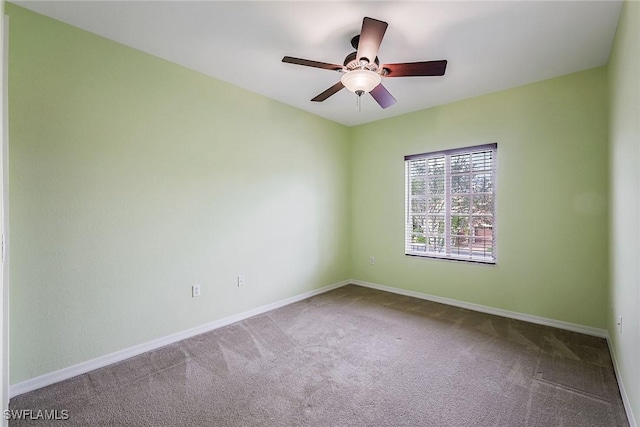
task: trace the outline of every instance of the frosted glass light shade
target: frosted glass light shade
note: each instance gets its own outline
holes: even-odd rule
[[[369,92],[381,83],[381,76],[373,71],[367,70],[352,70],[354,71],[349,71],[342,75],[341,81],[348,90],[354,93],[361,91],[365,93]]]

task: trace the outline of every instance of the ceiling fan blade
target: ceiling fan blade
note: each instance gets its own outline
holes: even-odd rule
[[[330,70],[337,71],[342,70],[343,67],[340,65],[321,62],[285,56],[282,60],[282,62],[294,64],[299,65],[312,67]]]
[[[373,89],[370,93],[371,95],[382,108],[385,109],[395,104],[397,101],[383,85],[382,83]]]
[[[447,60],[440,60],[436,61],[429,61],[408,63],[386,64],[381,67],[388,70],[388,73],[383,76],[388,77],[424,76],[441,76],[445,74],[447,64]]]
[[[312,99],[311,100],[311,101],[316,102],[321,102],[325,100],[339,91],[344,88],[343,82],[339,81],[337,83],[328,89],[318,95]]]
[[[370,64],[374,62],[377,56],[379,48],[388,25],[386,22],[380,21],[372,18],[364,17],[363,23],[358,43],[357,55],[357,59],[366,58]]]

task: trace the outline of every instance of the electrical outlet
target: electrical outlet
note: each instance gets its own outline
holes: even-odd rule
[[[623,318],[622,316],[618,316],[618,319],[617,324],[619,328],[619,333],[622,334],[623,330],[622,321],[623,323]]]
[[[245,284],[245,276],[243,275],[238,275],[237,278],[237,286],[239,287],[243,287]]]
[[[201,289],[199,284],[197,284],[192,286],[192,297],[199,297],[201,294]]]
[[[371,265],[374,265],[375,263],[375,257],[371,256],[369,261]]]

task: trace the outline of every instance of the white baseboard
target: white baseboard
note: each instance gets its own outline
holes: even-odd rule
[[[307,292],[234,315],[179,332],[128,348],[49,373],[15,384],[10,386],[9,393],[10,398],[92,371],[162,347],[197,335],[211,331],[278,308],[312,297],[349,284],[350,280],[340,282]]]
[[[445,304],[504,317],[516,319],[600,337],[607,338],[608,334],[606,330],[500,309],[438,296],[392,287],[358,280],[346,280],[244,312],[134,346],[40,376],[10,386],[9,396],[13,397],[95,370],[191,337],[270,311],[349,284],[353,284],[398,294]],[[634,420],[630,410],[628,399],[623,390],[622,382],[619,381],[621,391],[630,420]],[[634,422],[630,426],[637,427]]]
[[[608,334],[607,330],[542,317],[505,310],[457,300],[393,287],[357,280],[351,280],[350,282],[357,285],[417,298],[485,313],[553,327],[603,338],[607,338]]]
[[[623,403],[626,413],[630,427],[638,427],[637,423],[635,419],[629,399],[620,373],[615,351],[612,345],[611,341],[609,337],[607,337],[607,341],[613,364],[615,374],[618,384]]]

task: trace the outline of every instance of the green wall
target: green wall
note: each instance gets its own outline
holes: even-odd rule
[[[608,148],[607,69],[599,68],[349,129],[10,4],[10,85],[11,379],[14,383],[327,285],[351,278],[599,328],[607,327],[609,153]],[[496,266],[404,257],[404,155],[491,142],[498,142],[498,262]],[[191,299],[190,286],[200,282],[203,296]],[[237,274],[247,275],[244,289],[234,286]]]
[[[347,128],[9,4],[10,23],[10,131],[11,287],[10,334],[11,380],[12,384],[134,345],[347,279],[348,275],[348,132]],[[202,297],[191,298],[191,284],[202,284]],[[246,286],[236,287],[236,275],[246,275]]]
[[[351,165],[352,182],[351,193],[351,274],[355,279],[598,328],[606,327],[606,304],[608,272],[608,220],[606,208],[608,189],[607,100],[606,69],[599,68],[352,128]],[[497,265],[493,266],[404,256],[404,155],[498,142],[497,191]],[[370,255],[376,258],[375,266],[368,263]]]
[[[609,332],[613,350],[618,363],[620,377],[626,390],[633,413],[638,421],[640,414],[640,271],[640,229],[638,225],[640,218],[640,21],[640,2],[626,1],[623,8],[609,65],[610,104],[611,194],[611,278],[609,324]],[[623,316],[623,329],[621,334],[616,324],[618,316]]]

